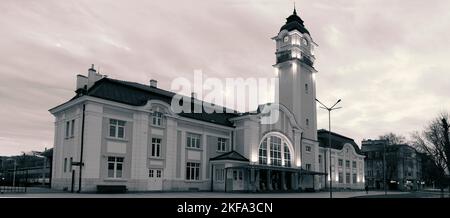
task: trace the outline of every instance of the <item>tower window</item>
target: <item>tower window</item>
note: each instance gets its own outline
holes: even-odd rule
[[[304,37],[303,39],[303,44],[306,46],[308,46],[308,42]]]
[[[305,84],[305,93],[308,94],[309,88],[308,89],[308,84]]]
[[[306,119],[306,126],[309,126],[309,119]]]

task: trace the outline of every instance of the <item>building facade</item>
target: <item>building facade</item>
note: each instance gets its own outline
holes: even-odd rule
[[[260,106],[255,112],[231,112],[223,108],[223,113],[207,113],[202,101],[192,96],[187,106],[193,108],[201,107],[201,113],[189,112],[175,113],[170,106],[175,93],[158,88],[156,80],[151,80],[149,85],[135,83],[107,78],[101,75],[92,67],[88,72],[88,76],[78,75],[77,80],[76,96],[67,102],[50,110],[55,118],[55,143],[53,163],[53,178],[52,187],[56,189],[68,189],[74,180],[76,188],[81,184],[81,191],[95,191],[99,185],[106,186],[124,186],[131,191],[198,190],[221,191],[275,191],[320,190],[326,173],[320,171],[320,158],[321,150],[317,136],[316,87],[314,76],[317,72],[313,67],[315,59],[313,51],[315,44],[303,22],[295,10],[273,39],[276,43],[276,62],[274,66],[279,82],[277,102]],[[278,119],[274,123],[266,124],[263,120],[271,115],[276,111]],[[267,114],[261,108],[277,106]]]
[[[424,184],[422,173],[422,161],[420,153],[410,146],[405,144],[391,145],[385,140],[364,140],[362,143],[362,151],[366,156],[365,162],[366,176],[366,182],[370,189],[384,189],[386,183],[386,189],[391,190],[400,190],[404,191],[411,190],[419,190],[423,188]]]
[[[318,130],[319,152],[319,171],[327,174],[327,177],[321,177],[319,186],[328,189],[330,186],[330,177],[332,183],[331,185],[332,189],[352,189],[359,190],[364,189],[365,185],[364,172],[364,159],[365,157],[358,146],[353,139],[347,137],[336,133],[327,131],[328,130],[323,130]],[[331,150],[329,141],[331,137]],[[330,164],[331,162],[331,175],[330,172]],[[330,149],[331,151],[331,160],[330,157]]]

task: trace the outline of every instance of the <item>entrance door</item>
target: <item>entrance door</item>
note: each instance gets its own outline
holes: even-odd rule
[[[240,190],[244,190],[244,174],[243,170],[233,170],[233,190],[239,191]]]
[[[161,191],[162,189],[162,173],[163,173],[162,169],[149,169],[149,173],[148,188],[149,191]]]

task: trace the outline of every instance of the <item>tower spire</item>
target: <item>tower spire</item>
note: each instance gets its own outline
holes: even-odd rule
[[[293,14],[296,15],[297,15],[296,9],[296,5],[294,0],[294,9]]]

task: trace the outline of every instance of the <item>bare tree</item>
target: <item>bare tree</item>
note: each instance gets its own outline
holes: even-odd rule
[[[395,134],[395,133],[390,132],[383,135],[379,136],[379,139],[383,140],[387,140],[388,141],[388,145],[395,145],[402,144],[406,143],[406,140],[404,136]]]
[[[443,190],[442,183],[445,183],[446,174],[450,168],[450,148],[449,131],[449,127],[448,123],[449,117],[448,113],[442,113],[430,123],[425,129],[422,133],[416,132],[412,134],[412,145],[419,151],[427,154],[434,164],[439,173],[438,174],[440,178],[436,178],[440,184]]]
[[[389,181],[393,180],[396,176],[395,177],[398,168],[397,165],[398,159],[397,152],[395,152],[396,147],[392,146],[395,145],[402,144],[406,143],[406,140],[404,136],[390,132],[383,135],[380,135],[379,138],[381,140],[385,140],[387,141],[386,152],[386,180]]]

